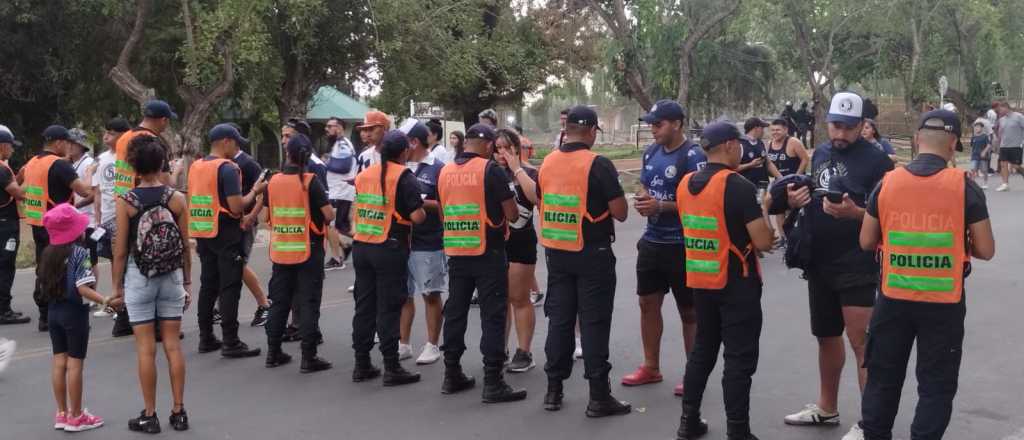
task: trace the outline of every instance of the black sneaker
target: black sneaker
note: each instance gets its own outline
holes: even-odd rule
[[[507,366],[507,371],[511,373],[521,373],[526,372],[535,367],[535,365],[531,353],[518,349],[517,349],[512,359],[511,363]]]
[[[347,262],[350,256],[352,251],[352,247],[342,247],[342,256],[341,263],[343,264]]]
[[[48,322],[44,320],[40,319],[38,322],[38,331],[41,332],[48,332]]]
[[[218,339],[213,338],[209,339],[201,339],[199,343],[198,350],[199,353],[207,353],[219,350],[223,347],[222,342]]]
[[[300,373],[307,374],[331,369],[333,365],[329,362],[322,359],[316,356],[311,357],[311,358],[304,356],[301,362],[300,369]]]
[[[324,270],[327,271],[336,270],[345,268],[345,264],[337,259],[332,257],[325,263]]]
[[[269,307],[259,306],[255,312],[254,317],[250,324],[253,327],[259,326],[263,326],[266,322],[268,318],[269,314]]]
[[[530,294],[530,300],[532,305],[536,307],[542,305],[545,295],[543,292],[531,291]]]
[[[188,421],[188,417],[186,412],[183,407],[178,413],[172,412],[169,418],[169,423],[175,431],[184,431],[189,429]]]
[[[30,317],[19,314],[13,311],[9,310],[0,315],[0,325],[18,324],[22,324],[27,323],[31,321]]]
[[[145,410],[143,410],[137,418],[130,419],[129,424],[129,429],[132,431],[149,433],[150,434],[156,434],[161,432],[159,421],[155,413],[151,416],[145,416]]]
[[[214,309],[212,313],[212,320],[213,324],[217,324],[221,322],[222,318],[222,316],[219,310],[218,309]]]
[[[229,358],[243,358],[259,356],[261,352],[261,348],[251,348],[243,342],[239,341],[232,345],[225,345],[221,350],[222,357]]]
[[[598,400],[590,400],[586,410],[586,416],[592,418],[598,418],[602,417],[629,414],[632,408],[628,402],[618,400],[609,395],[606,399]]]

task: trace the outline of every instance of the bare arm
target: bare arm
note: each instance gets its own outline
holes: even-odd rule
[[[881,240],[881,233],[880,224],[877,218],[866,212],[863,217],[859,240],[862,250],[867,251],[875,251]]]
[[[774,237],[772,232],[764,218],[760,217],[746,224],[746,228],[751,239],[751,242],[756,249],[763,252],[767,252],[773,247]]]
[[[422,207],[414,211],[410,215],[410,220],[415,224],[421,224],[426,218],[426,213]]]
[[[995,251],[994,235],[992,231],[990,219],[988,219],[968,225],[968,229],[970,241],[970,250],[972,256],[979,259],[988,261],[994,257]]]
[[[101,203],[94,203],[93,208],[93,212],[96,225],[101,225],[102,221],[102,214]],[[100,191],[98,186],[94,186],[93,189],[94,194],[99,193]]]
[[[423,200],[423,209],[427,211],[435,212],[436,213],[440,212],[440,205],[438,201],[434,200]]]
[[[191,253],[191,243],[189,234],[188,221],[189,217],[187,209],[187,204],[184,194],[176,191],[169,204],[172,210],[176,216],[176,220],[183,239],[183,283],[187,286],[191,285],[191,266],[192,262]],[[191,292],[190,288],[186,287],[187,292]],[[117,232],[120,234],[120,227]]]
[[[13,178],[12,181],[5,187],[5,191],[16,201],[19,201],[24,199],[25,192]]]
[[[335,220],[336,212],[330,204],[326,204],[320,208],[322,214],[324,218],[324,223],[329,224]]]
[[[78,195],[84,198],[90,198],[91,201],[92,193],[92,188],[86,183],[84,179],[76,179],[70,183],[71,189]]]
[[[106,305],[108,301],[108,299],[96,291],[92,286],[88,285],[77,286],[78,293],[84,298],[96,303]]]
[[[800,163],[797,170],[797,174],[804,174],[808,168],[810,163],[810,157],[804,145],[798,140],[794,139],[795,142],[792,142],[788,148],[791,150],[791,156],[795,154],[796,156],[800,158]]]
[[[624,196],[608,201],[609,215],[619,222],[623,222],[627,219],[628,213],[628,205]]]
[[[501,204],[503,213],[507,222],[512,223],[516,222],[518,220],[519,216],[518,206],[514,197],[500,203]]]
[[[112,284],[114,287],[114,298],[120,298],[124,296],[124,280],[128,250],[128,239],[130,224],[130,215],[129,210],[132,209],[121,197],[116,198],[116,220],[117,228],[113,243],[114,244],[112,266]],[[182,233],[187,234],[187,218],[186,221],[186,228]],[[179,228],[181,224],[181,220],[179,218]]]

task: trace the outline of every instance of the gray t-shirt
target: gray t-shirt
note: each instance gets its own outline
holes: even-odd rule
[[[1024,115],[1017,112],[1011,112],[998,120],[999,130],[1000,148],[1021,148],[1024,144]]]

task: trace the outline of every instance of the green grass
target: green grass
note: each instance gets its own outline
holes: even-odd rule
[[[31,226],[26,224],[23,222],[20,228],[20,244],[16,260],[16,267],[19,269],[31,267],[35,266],[35,249],[34,242],[32,238],[32,233]]]

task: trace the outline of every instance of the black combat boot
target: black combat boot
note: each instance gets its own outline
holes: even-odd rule
[[[452,394],[473,388],[475,385],[475,378],[468,376],[464,373],[458,360],[444,359],[445,369],[444,378],[442,386],[442,394]]]
[[[556,411],[561,410],[563,398],[563,385],[561,380],[555,380],[549,379],[548,384],[547,391],[544,398],[544,409],[548,411]]]
[[[420,381],[420,374],[407,371],[401,365],[399,360],[396,356],[395,358],[384,359],[385,369],[383,376],[383,386],[395,386],[415,383]]]
[[[590,399],[586,411],[586,416],[594,418],[618,415],[622,415],[630,413],[632,408],[628,402],[616,400],[610,393],[610,384],[607,378],[590,380]]]
[[[759,439],[750,432],[749,418],[748,420],[727,420],[727,440],[757,440]]]
[[[708,431],[708,424],[700,416],[700,411],[699,407],[693,407],[684,403],[682,406],[683,410],[680,420],[680,426],[677,431],[676,440],[693,440],[705,435]]]
[[[281,349],[280,343],[274,344],[268,344],[268,350],[265,365],[266,368],[273,368],[290,363],[293,358],[288,354],[283,352]]]
[[[528,392],[524,389],[514,389],[507,384],[503,379],[503,361],[485,361],[485,367],[484,386],[481,400],[485,403],[497,403],[517,401],[525,399]]]
[[[356,353],[355,358],[355,364],[352,376],[353,382],[360,382],[377,378],[381,375],[381,370],[372,364],[369,353]]]

